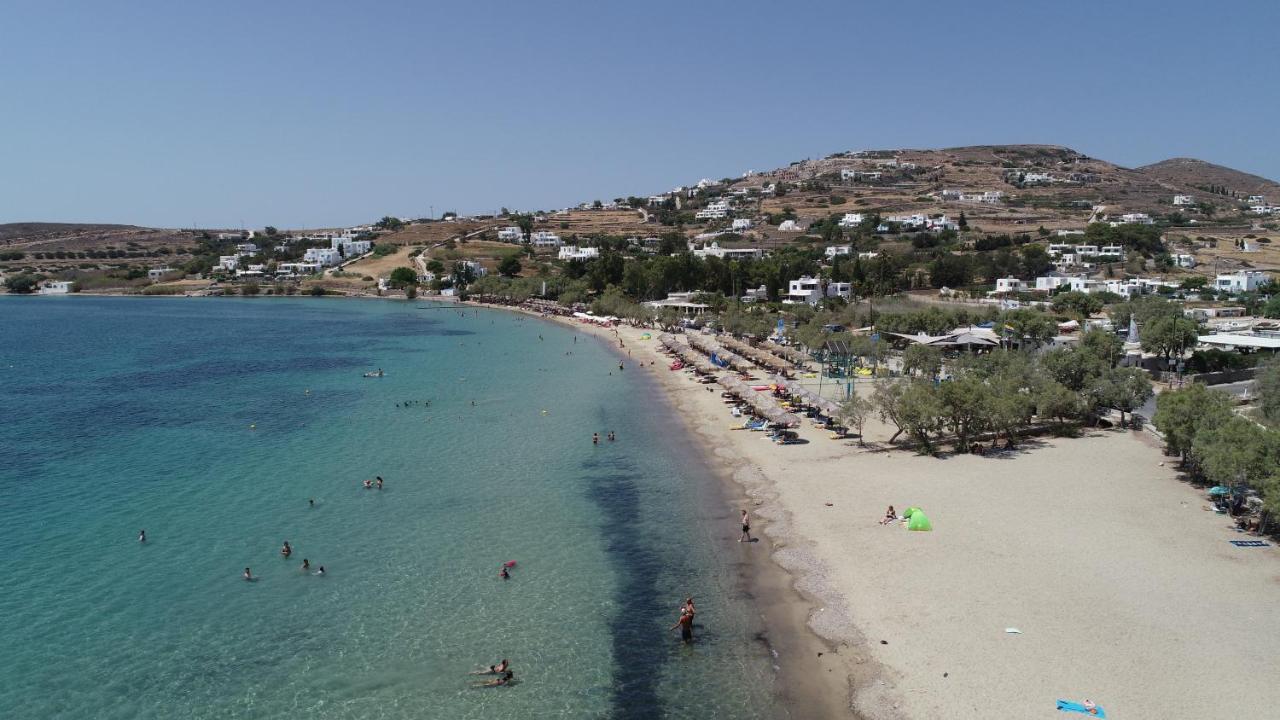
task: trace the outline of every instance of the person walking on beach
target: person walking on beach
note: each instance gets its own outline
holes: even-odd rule
[[[682,642],[688,643],[693,641],[693,631],[692,626],[693,620],[693,616],[686,608],[682,608],[679,620],[670,629],[680,628]]]
[[[744,509],[741,512],[741,535],[738,542],[753,542],[749,532],[750,527],[748,511]]]

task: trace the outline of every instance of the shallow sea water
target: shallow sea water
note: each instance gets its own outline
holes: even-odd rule
[[[0,718],[749,718],[778,716],[772,662],[741,580],[734,511],[643,373],[618,370],[619,357],[601,341],[534,318],[421,303],[303,299],[66,298],[0,299]],[[469,689],[469,669],[509,658],[520,684],[509,688]],[[684,647],[668,629],[685,594],[697,597],[700,625],[697,643]],[[327,568],[323,578],[301,572],[302,557]],[[383,475],[385,490],[363,490],[360,480]],[[496,576],[505,560],[518,561],[508,582]],[[277,552],[286,538],[296,551],[287,561]],[[249,565],[258,581],[239,579]],[[361,377],[379,367],[384,378]]]

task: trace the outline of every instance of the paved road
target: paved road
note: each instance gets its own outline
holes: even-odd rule
[[[1239,382],[1222,384],[1210,386],[1214,390],[1225,392],[1237,398],[1252,399],[1255,380],[1247,380]],[[1154,415],[1156,408],[1156,396],[1154,396],[1135,412],[1149,421]]]

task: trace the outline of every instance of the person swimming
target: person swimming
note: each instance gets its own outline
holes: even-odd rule
[[[491,665],[484,669],[472,671],[469,674],[476,675],[501,675],[507,672],[509,668],[509,663],[507,659],[504,659],[496,665]]]
[[[498,677],[491,680],[475,684],[474,687],[496,687],[508,685],[512,683],[514,676],[513,671],[507,670]]]
[[[377,489],[382,490],[384,482],[381,476],[376,476],[376,485]]]
[[[504,564],[500,569],[499,577],[505,580],[509,579],[510,575],[506,566]]]
[[[593,433],[593,444],[597,444],[597,446],[599,442],[599,438],[598,433]]]
[[[368,479],[363,480],[363,485],[364,489],[371,489],[372,487],[372,481]]]
[[[138,538],[138,542],[142,543],[146,543],[146,534],[145,529],[141,529],[139,533]]]
[[[315,506],[315,502],[313,498],[309,498],[308,503],[309,501],[309,507],[313,507]]]
[[[304,558],[302,564],[301,569],[304,573],[310,570],[310,566],[309,559]]]
[[[324,576],[326,573],[325,568],[322,564],[318,570],[315,574],[318,576]]]
[[[285,540],[281,549],[280,552],[283,557],[288,558],[292,553],[292,549],[288,541]]]
[[[244,580],[248,581],[252,581],[254,579],[252,575],[249,567],[245,567],[244,571],[242,576]]]

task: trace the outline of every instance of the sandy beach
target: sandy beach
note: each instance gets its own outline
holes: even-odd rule
[[[1224,517],[1206,511],[1203,492],[1180,481],[1174,463],[1151,435],[1118,430],[1091,431],[1078,438],[1028,440],[1014,452],[990,456],[925,457],[883,448],[890,432],[876,422],[868,423],[866,449],[853,440],[834,440],[807,421],[799,431],[806,444],[776,447],[760,434],[736,429],[720,398],[682,372],[671,372],[655,341],[640,339],[645,330],[623,326],[617,332],[632,360],[656,377],[691,432],[696,433],[719,469],[747,496],[767,542],[744,546],[744,554],[767,554],[787,571],[804,601],[791,594],[790,609],[772,608],[771,634],[796,632],[778,619],[799,613],[826,642],[815,646],[799,640],[777,659],[789,699],[805,709],[804,717],[926,718],[1055,717],[1055,700],[1093,700],[1112,717],[1262,717],[1280,698],[1272,639],[1280,635],[1280,558],[1275,547],[1238,549],[1227,542],[1239,537]],[[932,533],[909,532],[899,525],[877,524],[887,505],[923,507],[934,523]],[[585,331],[612,338],[614,331],[576,324]],[[786,675],[789,666],[802,668],[803,679]]]

